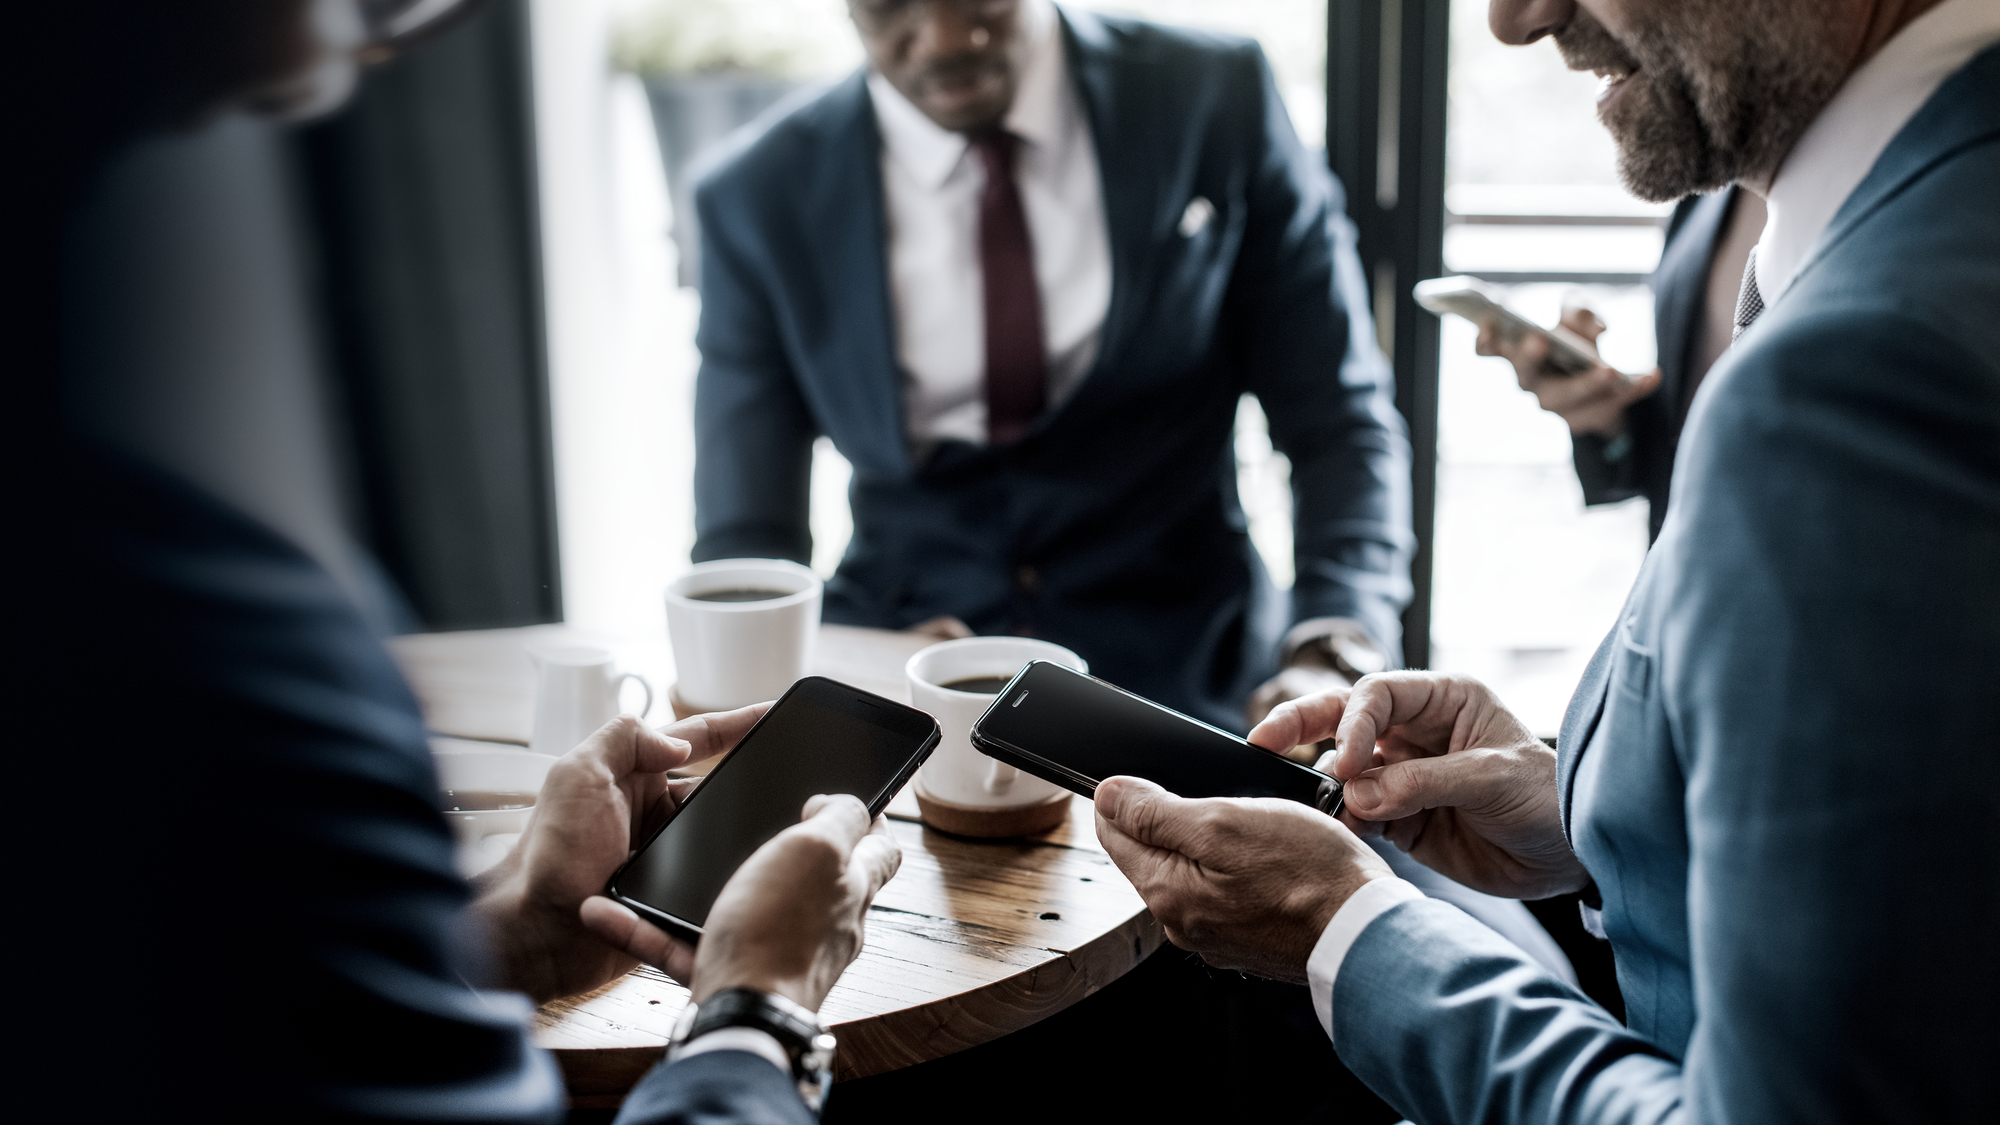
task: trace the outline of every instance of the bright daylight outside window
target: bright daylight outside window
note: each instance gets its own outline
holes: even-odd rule
[[[1491,684],[1537,734],[1553,734],[1586,661],[1616,617],[1647,548],[1646,500],[1586,509],[1572,466],[1568,427],[1519,388],[1507,362],[1474,354],[1474,328],[1461,318],[1446,317],[1442,329],[1432,666],[1476,675]],[[1626,193],[1617,181],[1612,144],[1594,114],[1594,77],[1566,70],[1551,41],[1520,48],[1501,46],[1487,29],[1486,0],[1453,0],[1448,110],[1445,269],[1502,283],[1503,300],[1539,323],[1552,324],[1567,301],[1586,304],[1611,326],[1598,345],[1609,363],[1636,374],[1655,365],[1651,295],[1643,283],[1658,259],[1667,207],[1642,203]]]

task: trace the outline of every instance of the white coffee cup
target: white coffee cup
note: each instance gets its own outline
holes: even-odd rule
[[[646,702],[638,714],[642,717],[652,709],[654,698],[652,686],[639,674],[618,671],[612,654],[603,648],[549,645],[528,648],[538,672],[530,750],[557,757],[568,752],[620,713],[620,693],[626,679],[635,680],[644,689]]]
[[[678,677],[675,692],[678,706],[693,712],[725,710],[776,698],[808,672],[820,621],[822,582],[810,568],[783,559],[730,559],[698,564],[668,585],[665,594],[668,626]],[[715,595],[744,591],[770,591],[772,596],[751,600],[712,600]]]
[[[467,743],[442,743],[434,743],[432,754],[438,775],[442,810],[458,841],[456,860],[461,873],[469,878],[504,858],[525,828],[555,758],[519,749],[478,749]],[[533,795],[518,807],[470,809],[453,807],[460,803],[515,803],[478,800],[471,794]]]
[[[918,773],[918,784],[926,794],[953,804],[978,809],[1007,809],[1045,804],[1062,791],[1060,787],[976,751],[969,741],[970,728],[992,703],[995,695],[950,689],[946,684],[976,677],[1013,678],[1030,660],[1045,660],[1087,673],[1088,662],[1070,650],[1045,641],[1011,637],[973,637],[937,643],[914,654],[905,666],[913,705],[931,714],[941,726],[941,743]]]

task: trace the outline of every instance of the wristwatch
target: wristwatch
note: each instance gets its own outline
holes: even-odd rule
[[[763,1031],[775,1038],[787,1054],[801,1099],[816,1115],[820,1110],[831,1085],[831,1068],[837,1040],[820,1022],[815,1013],[784,997],[751,988],[731,988],[715,992],[699,1005],[691,1003],[685,1008],[670,1038],[668,1059],[676,1057],[682,1047],[706,1033],[729,1027],[744,1027]]]

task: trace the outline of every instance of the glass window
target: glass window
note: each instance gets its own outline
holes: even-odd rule
[[[1447,317],[1442,328],[1432,667],[1470,673],[1489,683],[1538,734],[1553,734],[1584,664],[1616,616],[1647,549],[1646,500],[1586,509],[1573,468],[1567,426],[1520,389],[1507,362],[1473,353],[1474,328],[1461,318]],[[1553,323],[1565,303],[1585,303],[1610,325],[1599,349],[1613,365],[1638,373],[1655,365],[1651,294],[1643,282],[1659,258],[1666,207],[1640,202],[1619,186],[1612,143],[1594,116],[1595,77],[1564,68],[1552,41],[1521,48],[1502,45],[1488,31],[1486,0],[1453,0],[1448,108],[1445,269],[1503,283],[1504,300],[1539,323]]]

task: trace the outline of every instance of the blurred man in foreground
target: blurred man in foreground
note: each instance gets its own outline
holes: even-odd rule
[[[1347,1065],[1414,1121],[1986,1121],[1999,1097],[2000,883],[2000,757],[1989,703],[2000,652],[2000,222],[2000,7],[1987,0],[1495,0],[1490,21],[1506,42],[1555,35],[1571,65],[1608,79],[1599,113],[1618,141],[1627,184],[1659,200],[1736,181],[1765,196],[1771,216],[1741,285],[1736,341],[1709,377],[1684,434],[1673,507],[1620,620],[1588,669],[1552,753],[1478,683],[1456,677],[1394,672],[1277,709],[1251,737],[1273,748],[1333,735],[1332,770],[1350,782],[1344,823],[1280,803],[1183,800],[1131,778],[1099,787],[1100,836],[1176,942],[1222,964],[1309,983],[1326,1030]],[[1629,1019],[1622,1025],[1478,925],[1398,881],[1350,829],[1385,834],[1420,861],[1478,889],[1527,898],[1592,888],[1590,919],[1613,943]]]
[[[9,1049],[17,1103],[56,1098],[35,1119],[555,1122],[566,1109],[561,1075],[529,1038],[530,1003],[589,990],[650,959],[691,984],[704,1016],[627,1102],[627,1120],[806,1122],[818,1075],[796,1035],[859,949],[868,901],[897,867],[898,850],[853,797],[817,798],[727,884],[696,954],[595,893],[684,792],[666,771],[734,745],[762,708],[696,718],[655,733],[630,719],[610,724],[553,768],[518,848],[473,889],[457,876],[421,716],[394,665],[330,575],[292,543],[170,472],[81,436],[63,401],[76,367],[71,314],[100,295],[68,274],[66,252],[110,167],[148,135],[242,109],[296,118],[340,103],[361,59],[389,52],[456,6],[389,0],[98,0],[9,11],[4,138],[18,202],[0,218],[9,357],[5,440],[10,622],[8,815],[4,819],[13,908],[6,936],[15,1000],[36,1026]]]

